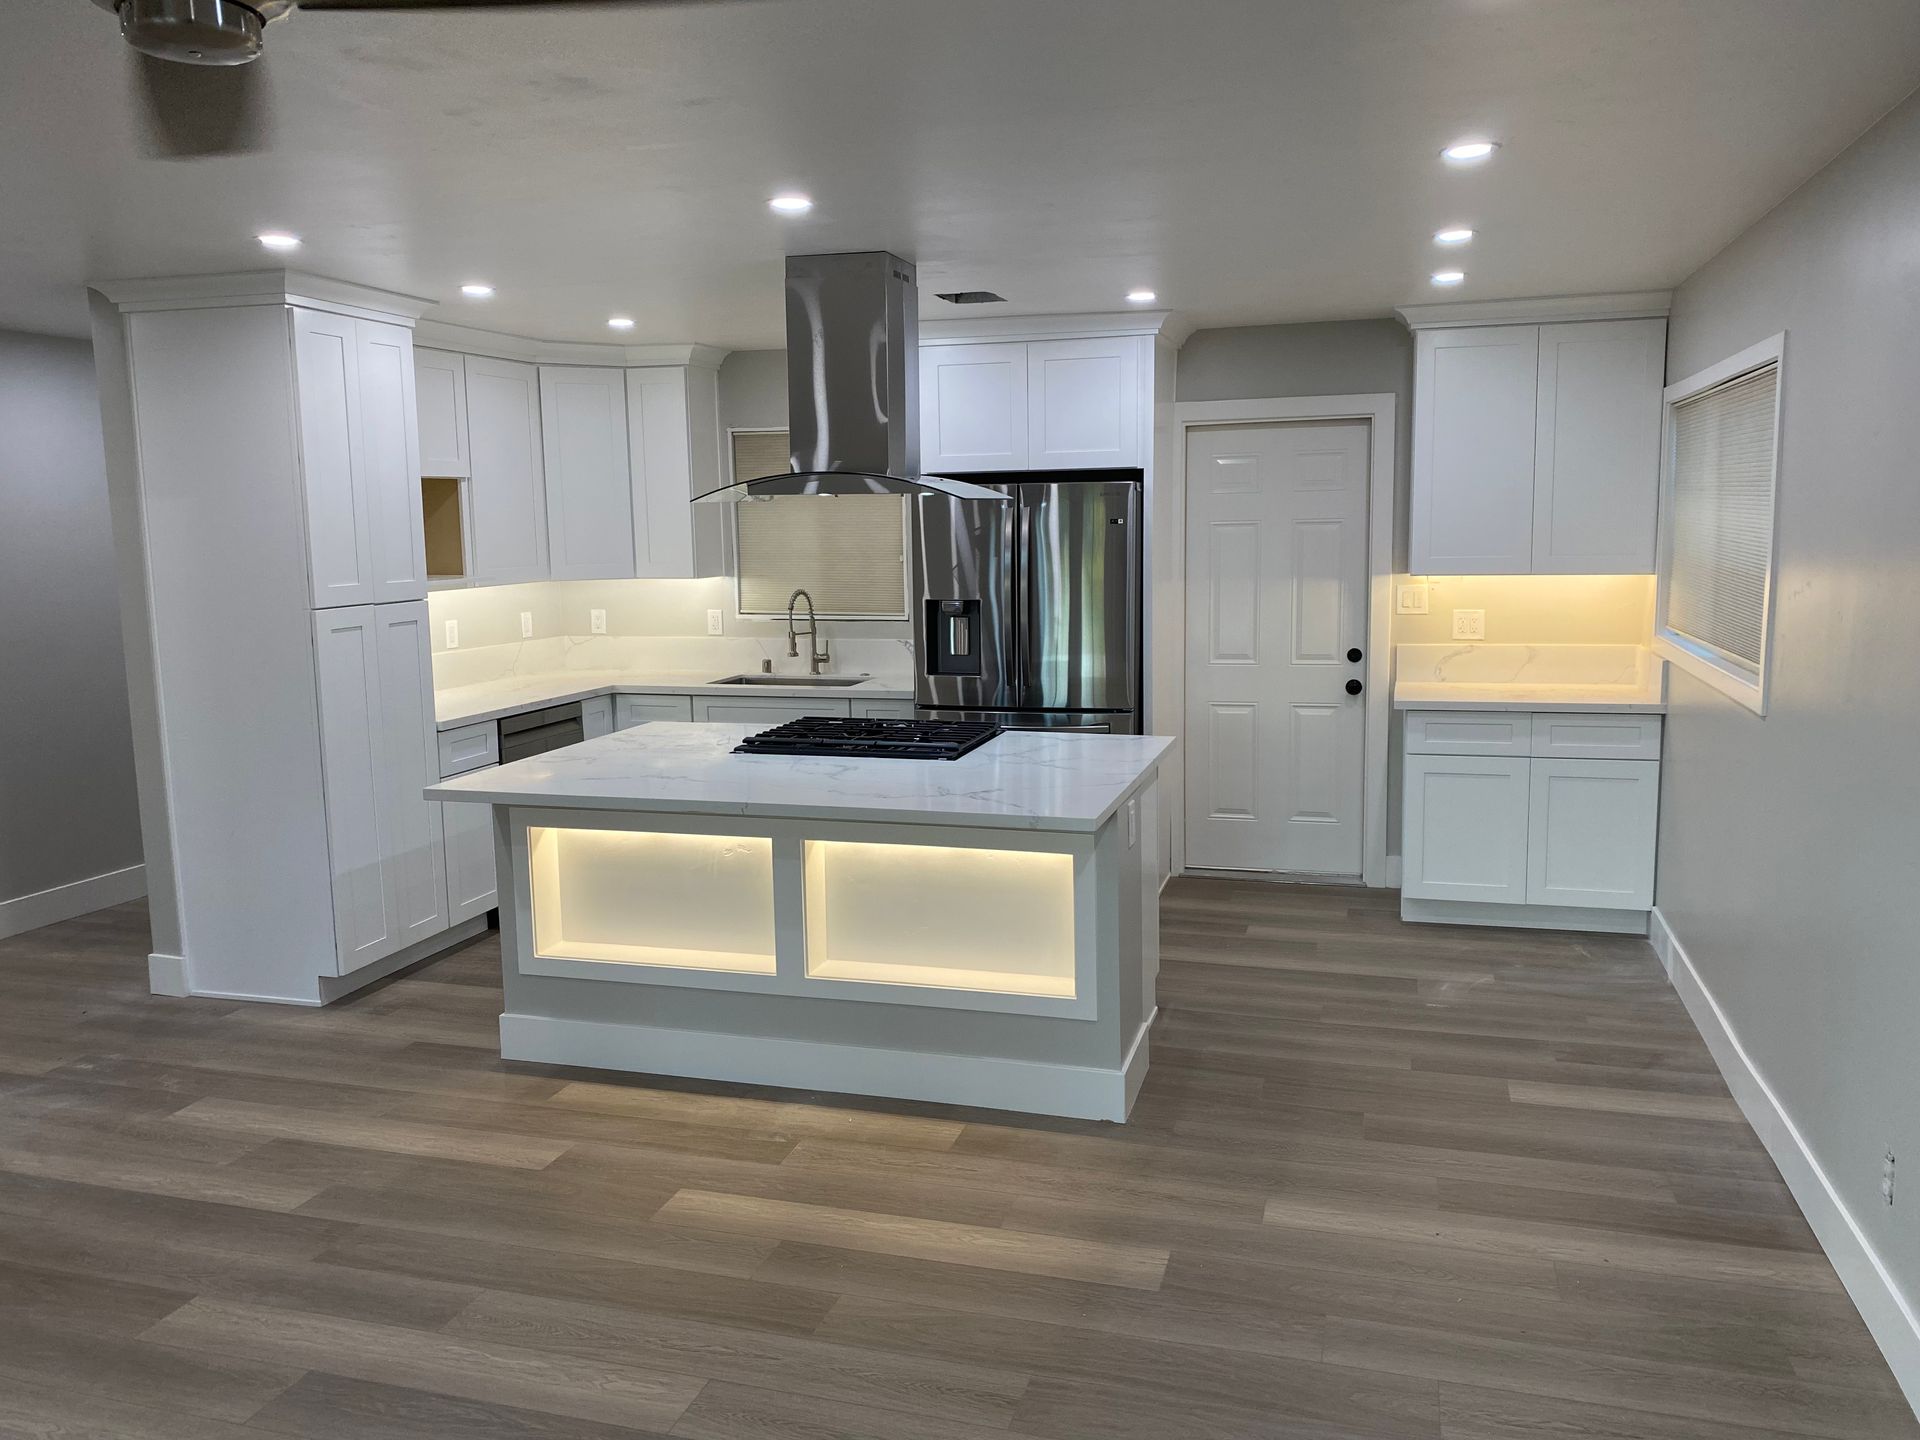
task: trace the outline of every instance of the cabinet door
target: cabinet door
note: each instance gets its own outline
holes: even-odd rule
[[[320,609],[313,617],[323,779],[332,885],[338,975],[347,973],[397,950],[395,898],[385,882],[380,796],[385,781],[381,747],[380,667],[373,606]]]
[[[1536,397],[1539,327],[1501,326],[1421,331],[1417,338],[1410,548],[1410,570],[1416,574],[1528,574],[1532,568]]]
[[[421,348],[414,349],[420,475],[463,478],[470,475],[464,358],[460,354]]]
[[[619,695],[614,698],[614,729],[621,730],[656,721],[690,722],[694,719],[692,698],[685,695]]]
[[[1651,761],[1535,759],[1531,766],[1527,900],[1534,904],[1644,910],[1652,906],[1658,809],[1659,764]]]
[[[468,355],[465,364],[469,442],[472,475],[469,496],[471,579],[479,584],[500,584],[548,577],[548,553],[537,370],[532,365]]]
[[[584,699],[581,704],[583,736],[586,740],[610,734],[614,727],[612,697],[603,695]]]
[[[299,437],[313,606],[319,607],[371,604],[374,598],[376,569],[372,551],[371,510],[361,445],[362,425],[356,323],[352,318],[295,308],[291,312],[299,418]]]
[[[377,604],[425,599],[427,584],[416,410],[415,374],[411,333],[406,327],[361,319],[355,322],[365,487],[370,507],[373,571],[373,598]]]
[[[1092,340],[1037,341],[1028,345],[1027,466],[1033,469],[1141,466],[1143,406],[1139,390],[1142,339],[1135,336]]]
[[[1028,346],[1024,343],[932,345],[920,349],[922,470],[928,473],[941,474],[1028,468]]]
[[[1406,755],[1403,806],[1403,895],[1412,898],[1493,903],[1522,903],[1527,899],[1530,760],[1519,758]]]
[[[849,703],[844,700],[795,700],[783,701],[754,699],[708,698],[696,696],[692,700],[693,720],[703,722],[754,724],[771,727],[795,719],[818,717],[845,718],[849,716]]]
[[[1536,416],[1533,570],[1537,573],[1634,573],[1654,570],[1666,325],[1660,318],[1548,325],[1540,328]]]
[[[574,366],[541,366],[539,377],[550,573],[554,579],[622,578],[634,575],[634,527],[624,372],[618,369]]]
[[[863,700],[855,698],[849,702],[852,718],[913,719],[916,713],[915,703],[910,700]]]
[[[396,919],[396,950],[436,934],[447,927],[447,895],[442,832],[442,805],[424,798],[422,791],[438,779],[439,763],[433,704],[427,606],[424,601],[373,607],[380,686],[379,734],[383,781],[379,792],[384,878]]]
[[[634,573],[643,578],[690,578],[696,576],[694,487],[688,401],[688,371],[680,367],[650,367],[626,371],[627,420],[632,481]],[[718,488],[717,474],[706,488]]]
[[[492,806],[464,802],[442,804],[445,860],[449,904],[448,925],[452,926],[498,905]]]

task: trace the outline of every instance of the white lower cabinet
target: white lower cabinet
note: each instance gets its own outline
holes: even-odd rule
[[[848,700],[785,700],[695,696],[692,701],[693,719],[699,722],[758,724],[774,725],[801,718],[849,718],[850,709]]]
[[[850,703],[852,718],[913,719],[916,713],[915,703],[910,700],[866,700],[852,699]]]
[[[448,924],[453,925],[493,909],[498,903],[492,811],[490,806],[454,803],[443,805],[444,840],[449,909]]]
[[[425,799],[422,791],[438,779],[438,753],[433,701],[427,607],[424,601],[373,606],[380,684],[380,752],[385,775],[378,799],[382,825],[384,882],[394,895],[397,930],[395,948],[403,948],[437,934],[448,926],[441,804]]]
[[[1529,918],[1518,912],[1412,914],[1409,918],[1471,918],[1477,923],[1578,924],[1565,911],[1646,911],[1652,906],[1658,821],[1660,719],[1656,716],[1546,712],[1475,715],[1461,712],[1412,712],[1407,717],[1403,807],[1403,901],[1551,908]],[[1463,746],[1527,746],[1532,754],[1458,753]]]
[[[621,730],[656,721],[690,722],[693,718],[693,701],[689,695],[657,694],[622,694],[614,697],[614,729]]]
[[[1529,759],[1447,755],[1410,755],[1406,757],[1403,845],[1403,896],[1414,898],[1493,903],[1522,903],[1527,899],[1528,871]]]
[[[581,702],[583,738],[591,739],[608,734],[614,729],[613,696],[594,696]]]

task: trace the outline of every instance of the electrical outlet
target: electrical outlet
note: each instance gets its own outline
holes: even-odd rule
[[[533,638],[533,612],[523,611],[519,613],[520,633],[521,638],[526,639]]]
[[[458,624],[457,620],[450,618],[444,621],[444,638],[445,648],[449,650],[457,649],[459,645]]]
[[[723,611],[716,608],[711,608],[706,611],[707,635],[717,636],[723,634]]]
[[[1883,1177],[1881,1184],[1881,1191],[1887,1205],[1892,1206],[1895,1202],[1895,1183],[1896,1161],[1895,1153],[1890,1148],[1884,1154]]]
[[[1452,637],[1456,639],[1481,640],[1485,638],[1485,609],[1455,609],[1452,613]]]
[[[1423,615],[1429,613],[1429,601],[1430,587],[1424,583],[1409,583],[1398,587],[1397,602],[1397,613],[1404,615]]]
[[[601,608],[592,608],[589,612],[589,624],[590,634],[603,635],[607,633],[606,611]]]

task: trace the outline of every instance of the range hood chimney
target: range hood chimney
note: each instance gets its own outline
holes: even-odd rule
[[[739,481],[695,498],[699,501],[737,501],[777,495],[937,494],[1004,502],[1005,494],[961,480],[919,474],[917,295],[914,266],[887,252],[876,252],[788,257],[786,264],[786,307],[790,474]]]

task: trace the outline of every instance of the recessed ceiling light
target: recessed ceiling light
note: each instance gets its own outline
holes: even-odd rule
[[[271,250],[280,251],[288,251],[298,248],[301,242],[298,236],[284,232],[262,232],[256,237],[260,244]]]
[[[1127,293],[1126,298],[1129,302],[1139,304],[1151,303],[1157,299],[1157,295],[1155,291],[1148,289],[1136,289]]]
[[[620,330],[631,330],[634,326],[635,322],[631,317],[623,316],[611,316],[607,322],[609,328]]]
[[[491,298],[494,294],[494,287],[488,284],[480,283],[466,283],[461,286],[461,291],[464,296],[475,299]]]
[[[1431,283],[1436,286],[1448,287],[1461,284],[1465,278],[1464,272],[1456,270],[1445,270],[1432,273]]]
[[[1482,140],[1463,140],[1450,145],[1441,151],[1443,158],[1451,163],[1462,164],[1477,163],[1490,157],[1498,147],[1497,142]]]
[[[780,214],[793,215],[803,214],[811,210],[813,202],[807,195],[795,193],[775,195],[768,202],[769,208]]]
[[[1463,227],[1455,227],[1438,230],[1433,237],[1434,244],[1444,246],[1459,246],[1469,243],[1475,236],[1474,229]]]

